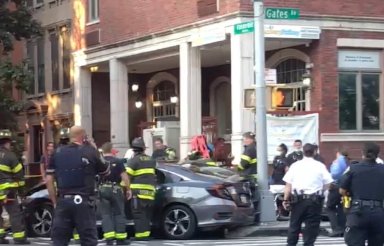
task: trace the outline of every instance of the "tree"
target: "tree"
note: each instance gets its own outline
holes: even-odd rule
[[[26,61],[24,61],[19,64],[12,64],[10,57],[10,52],[13,50],[15,41],[27,40],[41,35],[41,25],[35,20],[33,20],[32,15],[27,6],[27,0],[0,0],[0,120],[0,128],[8,128],[14,131],[18,129],[15,123],[15,117],[22,108],[24,102],[15,101],[12,95],[12,89],[15,88],[24,92],[27,92],[29,85],[33,80],[33,76],[31,72],[26,69]]]

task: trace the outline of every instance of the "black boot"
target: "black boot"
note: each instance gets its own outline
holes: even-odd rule
[[[26,238],[21,238],[23,239],[14,239],[14,244],[21,245],[26,245],[30,244],[30,240],[29,242]]]
[[[8,239],[4,238],[0,238],[0,244],[9,244],[10,243]]]
[[[130,240],[129,239],[126,239],[122,240],[116,240],[116,245],[130,245]]]

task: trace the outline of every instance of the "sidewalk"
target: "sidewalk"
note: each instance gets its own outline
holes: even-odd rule
[[[227,237],[230,238],[248,237],[267,236],[286,236],[289,225],[289,221],[278,221],[276,222],[264,223],[257,225],[250,226],[244,227],[240,227],[234,230],[228,232]],[[320,234],[323,235],[327,235],[327,231],[330,227],[330,226],[329,222],[321,222],[320,229]],[[304,224],[303,227],[304,229]]]

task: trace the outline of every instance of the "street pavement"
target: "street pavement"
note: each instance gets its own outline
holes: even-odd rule
[[[217,240],[213,239],[205,240],[192,240],[184,241],[156,240],[148,242],[132,242],[131,245],[134,246],[234,246],[232,245],[241,246],[269,246],[267,245],[276,246],[281,246],[286,245],[286,237],[246,237],[248,238],[230,239],[223,239]],[[319,237],[315,244],[316,245],[338,246],[345,245],[343,238],[331,238],[321,236],[323,237]],[[31,238],[32,245],[51,245],[51,242],[49,238]],[[100,241],[99,245],[106,245],[104,241]],[[297,244],[302,246],[302,243]]]

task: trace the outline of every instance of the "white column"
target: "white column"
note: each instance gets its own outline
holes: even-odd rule
[[[91,73],[88,68],[79,66],[75,66],[74,71],[74,119],[75,125],[82,126],[86,130],[87,134],[92,135],[92,96]]]
[[[109,61],[110,75],[110,106],[111,118],[110,116],[111,124],[111,141],[116,149],[119,150],[119,155],[123,157],[129,145],[129,137],[128,98],[128,73],[126,65],[121,61],[114,58]]]
[[[180,158],[185,158],[190,148],[190,141],[193,136],[201,134],[202,127],[201,96],[201,60],[200,49],[197,47],[191,47],[191,43],[184,43],[180,45]]]
[[[252,34],[247,34],[237,35],[231,34],[231,76],[232,116],[232,133],[231,144],[232,154],[235,158],[233,163],[237,165],[240,161],[240,156],[243,152],[242,135],[245,132],[250,131],[255,132],[254,119],[254,113],[248,110],[243,109],[244,88],[249,88],[254,84],[253,61],[253,38]]]

